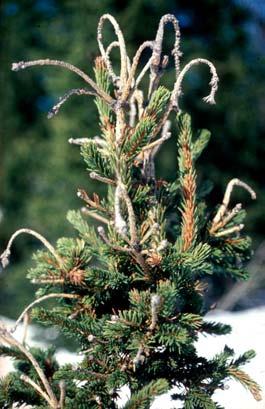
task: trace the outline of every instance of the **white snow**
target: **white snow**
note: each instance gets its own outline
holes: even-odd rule
[[[264,346],[265,342],[265,307],[240,312],[234,313],[218,311],[207,316],[208,319],[232,325],[232,333],[224,336],[200,336],[197,346],[199,354],[209,358],[222,351],[225,345],[235,350],[237,356],[247,350],[252,349],[256,351],[257,355],[249,364],[245,365],[243,369],[254,379],[259,383],[262,388],[263,401],[257,403],[250,393],[243,388],[237,381],[231,381],[227,384],[229,389],[217,391],[214,395],[214,399],[226,409],[265,409],[265,350]],[[171,409],[181,407],[180,403],[174,402],[170,399],[170,393],[157,398],[151,409]],[[69,363],[76,363],[82,359],[82,357],[68,352],[67,350],[59,349],[57,353],[57,358],[60,364]],[[12,364],[8,358],[0,358],[0,377],[12,369]],[[122,397],[119,403],[120,408],[129,396],[129,392],[128,388],[123,388],[122,393]],[[46,347],[45,343],[37,343],[32,340],[33,328],[29,332],[28,344]],[[17,339],[21,339],[23,330],[20,325],[15,334]],[[10,320],[3,319],[8,326],[13,324]]]
[[[265,409],[265,314],[265,307],[261,308],[254,309],[233,313],[220,311],[215,313],[208,314],[207,319],[232,325],[232,333],[224,336],[200,336],[197,346],[198,354],[209,358],[222,351],[225,345],[235,350],[237,356],[250,349],[254,349],[257,355],[250,363],[241,368],[248,373],[251,377],[257,381],[262,388],[263,401],[256,402],[250,393],[243,388],[241,384],[235,381],[231,381],[226,384],[230,389],[216,391],[213,398],[226,409]],[[164,408],[168,409],[181,407],[171,401],[168,394],[157,399],[152,406],[152,409],[159,409]]]

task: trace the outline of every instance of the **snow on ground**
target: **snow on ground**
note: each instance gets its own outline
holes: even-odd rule
[[[238,355],[250,349],[254,349],[258,355],[252,361],[243,368],[246,372],[258,382],[262,388],[263,394],[263,401],[257,402],[253,399],[252,395],[247,391],[236,381],[231,381],[227,384],[229,388],[224,391],[217,391],[214,395],[214,399],[226,409],[265,409],[265,350],[264,346],[265,340],[265,307],[254,309],[233,313],[220,311],[209,314],[206,318],[231,325],[233,330],[231,334],[223,336],[200,336],[197,346],[199,354],[209,358],[222,351],[225,345],[227,345],[235,350],[236,354]],[[170,399],[170,393],[157,398],[151,409],[171,409],[181,407],[180,403],[174,402]],[[60,364],[67,363],[73,363],[81,360],[82,356],[77,356],[68,352],[67,350],[59,349],[57,353],[57,358]],[[2,376],[13,368],[9,359],[5,358],[0,358],[0,376]],[[120,408],[129,396],[129,390],[123,387],[122,398],[119,403]],[[23,330],[20,326],[15,333],[16,339],[21,339]],[[32,341],[32,331],[31,329],[28,341],[30,345],[36,345],[36,342]],[[5,319],[6,325],[12,325],[11,321]],[[45,347],[45,344],[38,342],[37,345]]]
[[[254,349],[257,355],[250,363],[241,368],[257,381],[262,388],[262,392],[263,400],[260,402],[256,402],[248,391],[243,388],[241,384],[236,381],[231,381],[226,384],[230,389],[216,391],[213,398],[226,409],[265,409],[265,311],[265,307],[254,309],[233,313],[220,311],[206,315],[208,319],[232,325],[232,333],[224,336],[200,336],[197,346],[198,353],[203,356],[210,358],[217,353],[222,351],[225,345],[235,350],[237,356],[250,349]],[[180,408],[177,404],[172,403],[169,395],[159,397],[152,406],[152,409],[170,408]]]

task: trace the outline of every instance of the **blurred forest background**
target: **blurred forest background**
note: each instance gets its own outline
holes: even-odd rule
[[[91,99],[84,97],[72,97],[59,114],[49,121],[46,114],[58,98],[67,90],[82,85],[79,79],[68,71],[52,67],[42,68],[38,67],[16,73],[10,70],[12,62],[42,58],[51,58],[64,60],[78,66],[93,76],[93,62],[98,53],[96,37],[96,30],[99,17],[106,12],[113,14],[118,20],[125,36],[131,57],[142,41],[154,38],[160,17],[167,13],[172,13],[179,19],[182,37],[183,64],[193,58],[198,57],[209,58],[216,66],[220,80],[216,106],[209,106],[201,101],[209,82],[209,74],[206,68],[194,68],[185,79],[182,107],[192,115],[194,128],[208,128],[212,133],[211,143],[199,162],[199,180],[207,180],[215,185],[208,198],[211,204],[220,203],[227,182],[233,177],[237,177],[249,183],[257,191],[257,201],[253,204],[244,190],[236,189],[233,195],[234,202],[244,202],[248,212],[246,231],[253,239],[253,248],[257,250],[249,269],[254,279],[251,285],[260,289],[255,292],[255,303],[265,302],[264,290],[259,290],[265,287],[265,247],[263,243],[265,226],[265,51],[265,3],[261,0],[103,0],[25,0],[13,1],[1,0],[1,55],[0,180],[0,249],[4,248],[11,234],[20,227],[30,227],[40,232],[52,242],[60,237],[74,234],[65,217],[67,210],[80,208],[81,204],[76,195],[77,187],[83,187],[91,192],[101,188],[90,180],[80,157],[78,148],[68,144],[69,137],[92,137],[98,133],[95,105]],[[24,235],[16,241],[9,268],[0,272],[0,315],[14,317],[33,297],[34,288],[27,282],[26,273],[31,263],[31,254],[39,247],[37,242]],[[158,173],[162,178],[172,179],[176,170],[176,140],[174,133],[159,155]],[[233,284],[222,277],[213,284],[209,297],[219,297]],[[240,308],[249,306],[241,286],[237,301],[227,306]],[[173,71],[169,67],[165,81],[168,86],[173,83]],[[165,50],[172,45],[173,36],[169,28]],[[107,31],[108,36],[113,39],[113,33]]]

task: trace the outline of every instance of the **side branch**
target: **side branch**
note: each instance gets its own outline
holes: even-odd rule
[[[185,74],[195,65],[202,63],[208,65],[210,69],[212,76],[209,84],[211,87],[210,94],[203,98],[204,102],[211,104],[215,104],[215,95],[217,91],[218,87],[218,82],[219,80],[215,66],[207,59],[198,58],[189,62],[181,71],[176,81],[167,107],[162,119],[153,133],[154,138],[160,131],[163,125],[167,119],[172,110],[174,109],[179,112],[179,106],[178,99],[181,94],[182,90],[182,84]]]
[[[24,375],[24,374],[20,376],[20,379],[29,385],[50,405],[52,405],[52,404],[49,397],[47,393],[44,392],[38,384],[37,384],[30,378],[26,375]]]
[[[83,88],[80,88],[76,89],[72,89],[70,90],[61,97],[60,98],[58,103],[52,107],[52,108],[48,113],[48,119],[50,119],[58,113],[62,105],[73,95],[81,95],[98,96],[98,93],[89,91],[89,90]]]
[[[37,304],[48,299],[53,298],[64,298],[75,299],[80,298],[80,296],[75,294],[59,293],[50,293],[39,298],[34,301],[27,306],[20,315],[19,317],[10,331],[12,334],[16,330],[19,324],[27,313],[29,311]]]
[[[95,82],[86,74],[81,70],[73,65],[65,62],[64,61],[48,59],[39,59],[41,60],[28,61],[26,62],[22,61],[17,63],[13,63],[12,65],[12,69],[13,71],[17,71],[23,69],[33,66],[59,66],[67,69],[73,72],[79,76],[86,82],[95,90],[97,94],[101,96],[103,100],[109,104],[113,104],[114,102],[113,98],[105,92],[99,88]]]
[[[58,254],[55,250],[55,249],[42,235],[31,229],[26,228],[22,228],[22,229],[17,230],[11,237],[5,250],[1,255],[0,258],[3,268],[5,268],[9,263],[9,258],[11,253],[11,249],[13,242],[17,236],[23,233],[31,235],[35,237],[44,244],[44,245],[50,252],[54,257],[57,260],[59,267],[63,268],[63,260]]]
[[[145,41],[138,49],[133,59],[132,64],[127,82],[123,90],[121,99],[124,101],[127,99],[131,89],[133,81],[135,77],[136,70],[138,66],[139,62],[141,56],[143,51],[147,48],[153,49],[153,42],[151,41]]]
[[[98,43],[100,51],[102,55],[102,56],[106,62],[107,66],[109,65],[109,60],[106,54],[102,41],[103,36],[102,33],[103,25],[106,20],[109,20],[113,27],[117,36],[119,44],[121,60],[121,65],[120,76],[121,86],[122,88],[125,84],[127,79],[127,54],[126,47],[123,35],[118,23],[117,22],[115,18],[109,14],[105,14],[99,19],[97,34],[98,32]]]
[[[31,363],[36,371],[49,397],[49,401],[48,401],[50,405],[53,409],[58,409],[59,405],[59,404],[55,395],[50,385],[48,380],[45,375],[42,369],[30,351],[29,351],[18,341],[12,336],[4,326],[0,323],[0,335],[1,337],[6,343],[19,349]]]
[[[174,56],[176,75],[176,79],[179,74],[179,57],[181,56],[180,49],[180,33],[179,24],[177,20],[174,15],[170,14],[166,14],[160,20],[156,36],[154,43],[153,51],[151,59],[150,82],[148,95],[150,99],[152,94],[157,87],[160,76],[159,70],[161,69],[161,63],[162,45],[164,34],[164,28],[167,23],[172,23],[175,31],[175,40],[174,47],[172,51],[172,55]]]
[[[216,69],[212,62],[206,59],[198,58],[191,61],[183,68],[178,77],[175,84],[172,94],[171,99],[171,103],[177,107],[178,109],[178,98],[181,93],[181,88],[184,77],[187,72],[195,65],[201,64],[202,63],[208,65],[209,68],[212,76],[210,82],[211,90],[209,95],[203,98],[204,101],[211,104],[215,104],[215,95],[217,91],[218,87],[218,83],[219,79],[217,74]]]
[[[254,201],[256,198],[256,194],[252,188],[249,185],[242,181],[236,178],[234,178],[228,183],[224,196],[222,204],[213,220],[213,224],[217,223],[221,220],[225,213],[228,207],[230,200],[231,195],[234,187],[237,186],[241,187],[248,191],[251,196],[251,197]]]
[[[113,49],[113,48],[121,46],[120,45],[118,41],[113,41],[107,48],[105,54],[105,60],[108,71],[108,73],[112,79],[114,84],[116,84],[119,78],[115,73],[113,69],[112,64],[110,58],[110,54]]]

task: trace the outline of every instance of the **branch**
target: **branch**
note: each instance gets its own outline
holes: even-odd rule
[[[114,17],[109,14],[104,14],[100,19],[98,24],[97,35],[98,43],[101,54],[105,61],[108,68],[108,70],[111,66],[109,59],[102,42],[103,37],[102,32],[104,22],[107,20],[111,23],[117,36],[120,50],[121,63],[120,76],[120,82],[121,80],[120,88],[122,89],[126,83],[127,77],[127,54],[126,47],[123,35],[118,23]]]
[[[138,49],[133,59],[132,65],[127,82],[124,88],[123,89],[122,95],[121,97],[122,101],[126,101],[130,92],[135,75],[137,67],[138,67],[139,61],[143,51],[147,48],[149,48],[153,49],[153,42],[151,41],[145,41]]]
[[[81,145],[81,146],[86,144],[90,142],[92,140],[88,138],[69,138],[68,140],[69,144],[77,145]]]
[[[206,103],[215,104],[215,95],[217,91],[218,87],[218,83],[219,79],[217,74],[216,69],[212,62],[206,59],[198,58],[191,61],[183,68],[178,77],[175,83],[171,98],[171,102],[174,106],[174,103],[178,109],[178,98],[181,93],[181,88],[184,77],[187,72],[195,65],[201,64],[202,63],[208,65],[210,69],[210,71],[212,75],[210,83],[209,83],[211,87],[211,90],[209,95],[203,98],[203,99]]]
[[[134,250],[132,248],[124,247],[117,245],[111,243],[107,236],[103,227],[104,226],[99,226],[97,230],[98,230],[98,233],[103,241],[114,250],[122,252],[129,254],[134,254]],[[129,240],[128,239],[124,237],[125,241],[129,244]]]
[[[105,60],[108,71],[108,73],[112,79],[114,84],[115,84],[118,82],[119,78],[115,73],[113,69],[112,64],[110,58],[110,54],[114,47],[119,47],[119,43],[118,41],[114,41],[106,48]]]
[[[136,367],[139,363],[143,363],[145,359],[144,353],[144,349],[142,345],[141,346],[141,343],[139,347],[136,355],[132,362],[133,362],[134,369],[134,371]]]
[[[164,141],[165,141],[171,137],[170,126],[171,128],[171,123],[168,119],[164,124],[162,131],[162,135],[161,138],[155,141],[144,147],[143,147],[142,151],[147,151],[155,147],[160,147]]]
[[[116,182],[114,180],[104,177],[103,177],[99,175],[95,172],[90,172],[90,174],[89,175],[91,179],[97,180],[103,183],[110,184],[108,185],[116,186]]]
[[[70,90],[61,97],[60,98],[58,103],[52,107],[52,108],[48,113],[47,117],[50,119],[58,113],[62,105],[73,95],[83,95],[98,96],[98,93],[89,91],[89,90],[82,88],[78,88],[76,89],[72,89]]]
[[[218,232],[214,233],[215,238],[216,237],[220,237],[224,236],[241,231],[244,227],[244,224],[239,224],[239,225],[231,227],[232,228],[228,228],[220,232]]]
[[[215,232],[221,228],[222,228],[227,225],[227,223],[233,219],[235,215],[237,215],[242,208],[242,204],[240,203],[238,203],[231,211],[218,222],[216,223],[212,223],[212,225],[210,229],[209,230],[210,234],[214,234]]]
[[[104,91],[100,89],[94,81],[86,74],[81,70],[73,65],[65,62],[64,61],[48,59],[39,59],[41,60],[28,61],[26,62],[22,61],[17,63],[13,63],[12,66],[12,71],[16,71],[30,67],[39,65],[40,66],[59,66],[67,69],[73,72],[79,76],[86,82],[95,90],[97,94],[101,96],[103,100],[109,104],[113,104],[114,102],[113,98]]]
[[[59,404],[60,409],[63,409],[64,407],[65,400],[66,394],[66,387],[65,382],[66,381],[62,380],[59,382],[60,394],[60,399]]]
[[[251,196],[251,197],[254,201],[256,198],[256,194],[254,190],[247,184],[236,178],[234,178],[228,183],[224,196],[222,204],[218,210],[217,214],[216,215],[213,220],[213,225],[218,223],[223,217],[228,207],[233,189],[236,185],[237,186],[241,187],[248,191]]]
[[[90,199],[88,195],[85,190],[81,189],[78,189],[77,196],[87,203],[88,206],[94,208],[99,211],[105,213],[106,213],[111,216],[112,216],[112,213],[107,210],[106,208],[101,205],[100,204],[99,199],[96,194],[96,199],[94,200]]]
[[[148,96],[149,99],[156,88],[157,88],[160,76],[161,76],[160,69],[161,65],[161,61],[162,45],[164,34],[164,28],[167,23],[172,23],[175,31],[175,41],[172,53],[174,57],[176,73],[176,79],[179,74],[179,58],[181,54],[179,49],[180,39],[180,33],[179,24],[177,20],[174,15],[170,14],[166,14],[160,20],[156,36],[154,43],[153,51],[151,59],[151,67],[150,80]]]
[[[160,131],[163,125],[174,107],[177,111],[179,109],[178,102],[178,97],[180,96],[182,83],[185,75],[191,68],[193,66],[198,64],[203,63],[209,66],[212,76],[210,83],[211,89],[210,94],[203,98],[206,103],[215,104],[215,95],[217,91],[218,87],[218,83],[219,79],[214,65],[206,59],[198,58],[191,61],[183,68],[178,77],[176,81],[172,92],[171,97],[166,110],[160,122],[156,128],[153,133],[154,138]]]
[[[155,294],[151,297],[151,323],[149,327],[149,330],[152,331],[155,329],[158,319],[158,312],[161,305],[161,298],[159,295]]]
[[[46,400],[49,405],[53,407],[52,405],[53,405],[47,393],[44,392],[38,384],[37,384],[30,378],[27,375],[23,374],[20,377],[21,380],[33,387],[36,392],[45,400]]]
[[[148,230],[144,235],[142,238],[140,242],[141,245],[145,243],[147,239],[151,236],[157,231],[158,231],[160,227],[158,223],[154,223]]]
[[[59,293],[51,293],[46,295],[45,295],[34,301],[27,306],[20,315],[19,317],[10,331],[12,334],[17,328],[17,327],[22,320],[23,318],[28,312],[30,310],[37,304],[48,299],[53,298],[69,298],[73,299],[80,298],[80,296],[75,294]]]
[[[17,236],[23,233],[31,235],[35,237],[44,244],[44,245],[50,252],[54,257],[57,260],[59,267],[63,268],[63,260],[58,254],[55,250],[55,249],[42,235],[31,229],[26,228],[22,228],[22,229],[17,230],[11,237],[6,248],[2,254],[1,254],[0,258],[3,268],[5,268],[9,263],[9,258],[11,253],[11,249],[13,242]]]
[[[102,216],[96,213],[94,212],[96,211],[91,211],[85,207],[82,207],[81,210],[81,212],[85,215],[95,219],[96,220],[107,225],[109,224],[109,220]]]
[[[115,227],[118,233],[123,237],[125,236],[123,235],[127,235],[127,225],[121,213],[121,200],[123,196],[121,187],[118,185],[116,188],[115,192],[114,201],[114,219]]]
[[[30,351],[29,351],[8,332],[4,325],[0,323],[0,334],[4,341],[8,343],[8,344],[17,348],[24,354],[31,363],[36,371],[49,397],[49,402],[50,406],[54,409],[58,409],[58,402],[56,397],[42,369]]]
[[[137,233],[136,220],[132,203],[130,198],[127,192],[126,188],[124,184],[120,183],[119,185],[120,191],[120,193],[124,200],[126,204],[128,214],[129,224],[130,230],[131,244],[134,245],[138,243]]]
[[[171,137],[171,132],[169,131],[171,126],[171,122],[168,120],[166,120],[163,126],[162,130],[162,134],[161,138],[153,142],[146,146],[142,149],[143,155],[143,164],[142,173],[147,181],[155,180],[155,157],[164,142]]]

